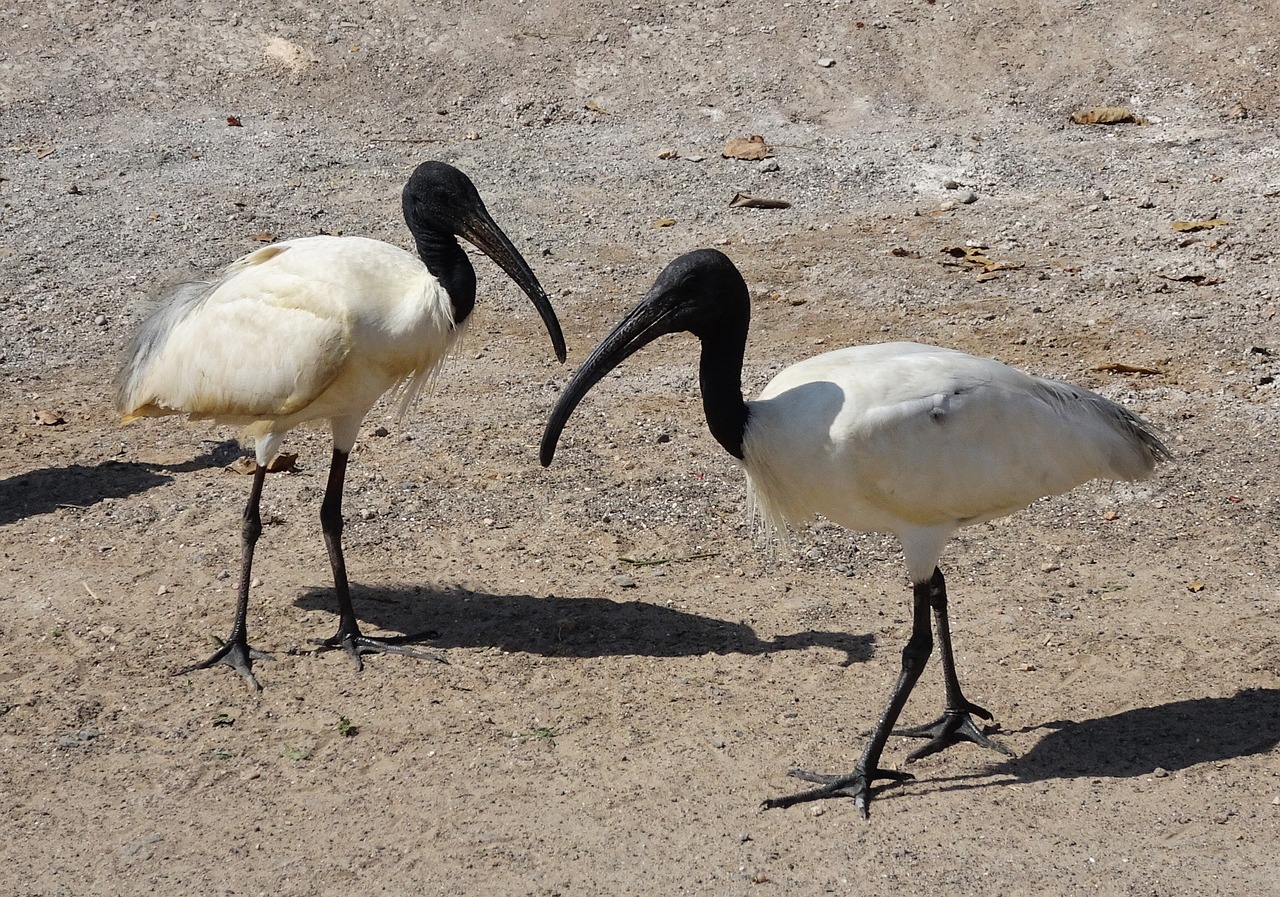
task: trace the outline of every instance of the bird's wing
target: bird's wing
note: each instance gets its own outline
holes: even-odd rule
[[[349,323],[337,288],[299,273],[292,265],[280,263],[290,244],[268,246],[232,264],[215,284],[182,286],[141,327],[130,348],[118,381],[118,406],[126,420],[175,412],[239,423],[294,414],[315,399],[338,374],[348,350]]]
[[[782,372],[751,407],[751,455],[773,478],[788,477],[794,481],[772,487],[793,496],[789,518],[798,504],[852,528],[899,531],[904,527],[955,526],[1003,516],[1046,495],[1060,494],[1092,478],[1134,479],[1148,474],[1163,449],[1135,415],[1087,390],[1033,377],[994,361],[944,349],[906,344],[890,344],[837,351],[810,359]],[[756,418],[774,436],[756,439]]]

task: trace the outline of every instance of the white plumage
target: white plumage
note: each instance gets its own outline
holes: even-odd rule
[[[375,639],[362,635],[352,608],[341,543],[341,500],[347,460],[364,416],[386,391],[403,383],[402,413],[459,339],[475,303],[476,273],[455,237],[466,238],[497,262],[531,299],[546,326],[559,360],[565,357],[563,336],[551,304],[527,263],[490,216],[470,179],[450,165],[430,161],[417,167],[402,192],[403,211],[418,254],[367,238],[322,236],[291,240],[258,249],[228,266],[212,284],[184,284],[172,291],[138,328],[117,378],[117,405],[126,423],[142,417],[178,414],[243,426],[255,441],[256,469],[242,526],[243,554],[235,620],[230,637],[213,656],[189,670],[225,662],[257,689],[251,660],[263,656],[247,644],[246,617],[253,552],[260,534],[259,503],[267,466],[291,428],[311,420],[328,420],[333,433],[333,456],[320,516],[340,607],[339,632],[319,645],[345,648],[360,669],[362,652],[388,651],[421,657],[436,657],[405,646],[415,638]]]
[[[677,258],[661,274],[643,301],[620,322],[583,363],[553,409],[542,440],[541,463],[549,464],[566,421],[586,392],[621,361],[663,334],[688,330],[701,340],[699,381],[711,434],[745,467],[751,506],[774,527],[810,521],[816,513],[855,531],[892,532],[900,539],[913,588],[913,633],[903,652],[902,669],[887,704],[853,773],[831,776],[795,770],[791,772],[822,787],[764,803],[772,808],[835,795],[852,796],[865,817],[874,779],[908,779],[907,774],[878,767],[883,747],[933,648],[930,612],[936,624],[946,691],[945,713],[932,724],[898,732],[930,740],[907,758],[912,760],[964,740],[1009,753],[977,728],[970,715],[989,719],[991,714],[966,699],[960,689],[951,645],[945,581],[936,564],[946,543],[960,527],[1007,515],[1042,497],[1062,493],[1091,479],[1133,480],[1144,477],[1170,455],[1149,424],[1125,408],[1085,389],[1025,374],[993,360],[910,342],[838,349],[797,363],[780,372],[753,403],[742,399],[741,376],[751,305],[745,282],[730,260],[716,250],[700,250]]]
[[[931,577],[941,547],[957,528],[1005,516],[1044,496],[1060,494],[1094,478],[1133,480],[1150,474],[1156,457],[1145,445],[1142,429],[1120,407],[1090,392],[1064,383],[1034,377],[993,360],[910,342],[844,348],[807,359],[780,372],[751,404],[743,447],[750,494],[761,515],[773,525],[807,522],[816,513],[855,531],[895,533],[902,542],[912,582]]]
[[[333,420],[336,448],[350,452],[360,421],[386,391],[408,380],[402,410],[457,343],[463,328],[455,326],[450,296],[417,256],[384,242],[358,237],[319,236],[288,241],[259,249],[230,265],[214,283],[188,292],[143,325],[141,348],[131,359],[121,383],[119,403],[128,422],[140,417],[177,413],[244,427],[257,442],[257,462],[267,464],[286,432],[306,420]],[[147,328],[165,331],[150,342]]]

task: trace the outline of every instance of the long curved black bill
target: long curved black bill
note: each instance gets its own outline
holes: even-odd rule
[[[562,364],[566,359],[566,346],[560,324],[548,297],[528,264],[507,236],[483,208],[474,210],[460,228],[460,235],[482,251],[503,269],[531,300],[538,312],[550,336],[556,356]]]
[[[668,292],[655,289],[630,311],[600,343],[579,368],[560,396],[549,417],[540,446],[540,461],[545,468],[552,462],[561,432],[577,405],[591,388],[628,357],[662,335],[682,329],[675,321],[676,304],[680,299]]]

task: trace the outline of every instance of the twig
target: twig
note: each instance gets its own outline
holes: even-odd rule
[[[672,557],[649,559],[635,559],[627,557],[619,557],[620,561],[637,566],[649,566],[690,561],[692,560],[709,558],[718,556],[719,552],[704,552],[681,557]]]

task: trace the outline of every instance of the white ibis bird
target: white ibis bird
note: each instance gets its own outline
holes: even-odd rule
[[[793,769],[791,774],[822,787],[764,802],[770,808],[833,796],[850,796],[866,818],[874,780],[911,778],[878,765],[886,741],[933,648],[929,614],[936,622],[945,686],[945,713],[932,724],[896,732],[930,739],[909,761],[965,740],[1010,754],[976,727],[972,714],[990,720],[991,714],[963,697],[954,666],[945,583],[937,564],[945,544],[960,527],[994,519],[1095,478],[1135,481],[1171,456],[1150,425],[1130,411],[1084,388],[1028,375],[992,360],[937,347],[903,342],[845,348],[804,360],[778,373],[755,402],[743,401],[741,378],[751,303],[743,278],[727,256],[709,249],[687,253],[669,264],[640,303],[604,339],[574,375],[551,413],[541,445],[541,464],[550,465],[564,424],[588,390],[630,355],[664,334],[687,331],[701,340],[699,379],[705,414],[712,435],[746,469],[749,497],[768,522],[781,525],[804,522],[817,513],[852,530],[893,533],[900,539],[914,592],[913,627],[891,697],[853,771],[829,776]]]
[[[248,644],[246,621],[252,559],[261,530],[259,504],[268,462],[277,453],[287,432],[303,422],[327,418],[333,433],[332,459],[320,516],[340,610],[339,630],[319,647],[345,649],[360,670],[364,652],[389,652],[440,659],[407,646],[415,638],[375,639],[362,634],[353,611],[342,549],[342,495],[347,463],[363,417],[392,386],[403,385],[402,414],[457,342],[476,300],[476,276],[471,262],[455,237],[465,238],[494,260],[529,296],[545,324],[559,361],[565,361],[565,342],[551,303],[530,267],[490,215],[470,179],[449,164],[432,161],[417,166],[402,193],[403,212],[418,256],[385,242],[359,237],[315,236],[264,246],[229,265],[213,283],[183,285],[144,321],[129,346],[117,380],[117,406],[126,423],[142,417],[175,414],[245,426],[255,441],[256,467],[242,524],[243,553],[235,618],[229,639],[209,658],[181,672],[227,664],[258,689],[251,662],[263,655]]]

